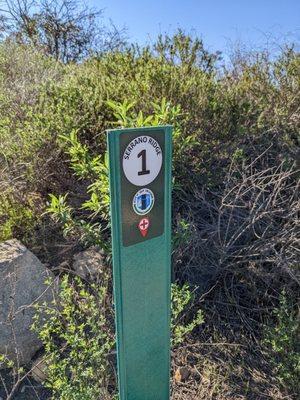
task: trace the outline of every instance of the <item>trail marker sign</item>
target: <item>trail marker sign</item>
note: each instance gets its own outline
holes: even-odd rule
[[[108,135],[112,232],[114,285],[114,297],[116,313],[118,368],[120,400],[169,400],[170,335],[171,227],[171,143],[172,127],[157,127],[109,130]]]

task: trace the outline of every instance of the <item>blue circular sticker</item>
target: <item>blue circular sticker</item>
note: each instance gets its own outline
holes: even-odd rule
[[[144,188],[138,191],[135,195],[133,199],[133,208],[136,214],[140,215],[144,215],[150,212],[153,207],[155,199],[153,193],[150,189]]]

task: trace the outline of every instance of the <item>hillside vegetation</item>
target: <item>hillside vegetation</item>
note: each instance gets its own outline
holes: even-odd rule
[[[285,46],[275,58],[266,52],[236,53],[230,66],[222,66],[220,55],[206,52],[202,41],[179,32],[173,36],[162,35],[152,46],[129,46],[92,55],[80,61],[65,63],[48,55],[32,44],[4,39],[0,46],[0,241],[17,237],[57,274],[61,274],[61,311],[48,310],[52,322],[45,322],[38,312],[35,327],[44,343],[50,369],[47,385],[56,400],[112,399],[117,393],[112,355],[114,343],[112,300],[108,177],[105,130],[109,128],[173,124],[173,304],[172,399],[231,399],[299,399],[300,365],[299,342],[299,210],[300,56],[293,46]],[[100,246],[105,255],[107,269],[97,284],[86,282],[68,273],[68,265],[74,253],[94,245]]]

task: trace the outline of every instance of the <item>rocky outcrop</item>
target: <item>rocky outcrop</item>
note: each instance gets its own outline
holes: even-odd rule
[[[73,259],[73,263],[72,267],[76,274],[84,279],[88,279],[95,280],[102,274],[106,267],[104,259],[103,251],[96,247],[90,247],[90,248],[74,255]]]
[[[34,379],[36,382],[43,383],[47,380],[48,375],[47,371],[48,367],[46,361],[46,359],[42,356],[41,356],[33,362],[31,369],[31,374],[30,374]]]
[[[29,363],[32,357],[41,346],[41,343],[36,334],[30,330],[32,324],[35,311],[33,307],[36,303],[53,301],[53,290],[45,285],[45,280],[51,273],[38,259],[37,257],[18,241],[13,239],[0,244],[0,354],[4,354],[18,365]]]

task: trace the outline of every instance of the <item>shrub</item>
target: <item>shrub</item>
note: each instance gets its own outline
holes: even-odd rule
[[[7,192],[0,194],[0,241],[4,241],[10,239],[17,236],[21,236],[26,243],[29,239],[28,232],[33,232],[38,223],[39,219],[33,199],[27,199],[23,202],[19,199],[12,193]]]
[[[196,315],[188,311],[192,311],[187,308],[193,308],[193,294],[188,284],[184,284],[181,288],[178,284],[172,284],[172,293],[171,297],[172,311],[171,325],[172,335],[172,343],[174,346],[182,344],[187,338],[188,334],[192,333],[195,328],[204,323],[203,312],[200,310],[196,311]]]
[[[295,393],[299,393],[300,387],[300,347],[299,340],[300,328],[299,309],[295,309],[287,298],[286,293],[282,292],[280,296],[280,304],[278,308],[274,310],[273,314],[275,319],[275,323],[268,326],[265,331],[265,342],[270,348],[272,352],[274,366],[280,380],[283,385],[292,389]]]
[[[57,301],[51,305],[44,304],[38,307],[33,329],[37,332],[44,345],[48,376],[46,384],[52,391],[52,398],[64,400],[87,400],[101,398],[106,395],[109,379],[109,364],[108,357],[114,345],[114,337],[108,322],[112,320],[112,309],[107,306],[107,276],[102,277],[103,281],[99,284],[86,284],[78,276],[72,279],[67,275],[61,278]]]

